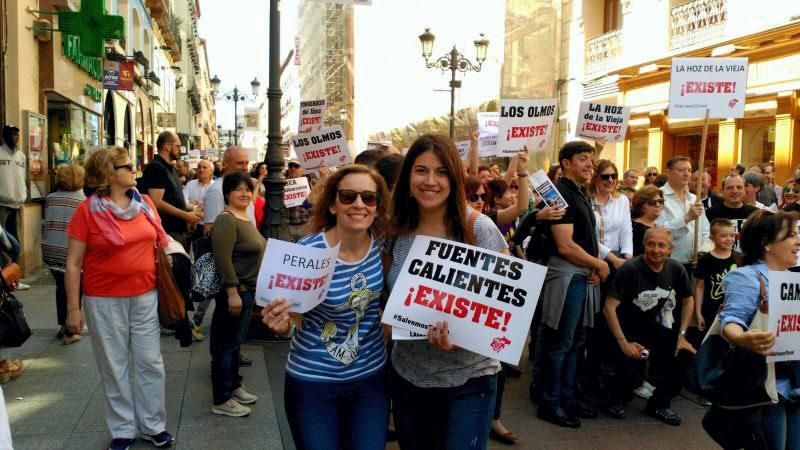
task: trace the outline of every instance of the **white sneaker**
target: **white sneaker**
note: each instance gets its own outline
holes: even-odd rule
[[[252,404],[257,401],[258,397],[248,392],[241,386],[233,391],[233,396],[239,403],[244,405],[248,404]]]
[[[645,399],[649,399],[653,394],[653,392],[649,389],[648,389],[644,384],[633,390],[633,394],[640,398]]]
[[[240,404],[235,398],[231,398],[226,402],[222,404],[218,405],[214,405],[212,408],[212,413],[220,415],[225,415],[233,417],[241,417],[249,415],[251,411],[251,409],[247,407]]]
[[[642,385],[652,393],[657,389],[653,386],[653,385],[646,381],[644,381]]]
[[[32,287],[31,286],[25,283],[21,282],[19,282],[16,288],[18,290],[28,290]]]

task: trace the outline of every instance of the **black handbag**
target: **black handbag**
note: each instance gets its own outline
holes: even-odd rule
[[[13,294],[10,287],[1,276],[0,279],[0,346],[9,347],[20,347],[32,334],[23,311],[23,305]]]
[[[728,409],[740,409],[778,403],[774,363],[767,363],[766,357],[728,342],[723,336],[717,316],[697,354],[695,361],[697,384],[702,396],[709,400],[713,405]],[[764,280],[759,275],[760,291],[761,297],[759,307],[749,329],[768,330],[768,300]]]

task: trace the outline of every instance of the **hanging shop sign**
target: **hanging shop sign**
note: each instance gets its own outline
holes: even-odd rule
[[[122,62],[112,61],[106,61],[103,77],[103,87],[106,89],[113,90],[134,91],[134,74],[133,61],[126,61]]]

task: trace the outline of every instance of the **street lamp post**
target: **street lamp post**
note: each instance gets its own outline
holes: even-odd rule
[[[450,100],[449,135],[453,140],[455,125],[455,112],[454,108],[455,98],[455,89],[461,87],[461,80],[456,80],[456,72],[459,71],[463,73],[470,71],[480,72],[482,65],[485,60],[489,42],[481,33],[479,39],[474,42],[476,50],[476,56],[477,64],[474,64],[456,49],[455,44],[449,53],[440,57],[433,62],[429,62],[432,51],[435,36],[431,33],[429,28],[426,28],[424,33],[418,36],[422,47],[422,55],[425,60],[425,64],[427,68],[440,68],[443,74],[446,70],[451,70],[451,79],[449,84],[451,93]]]
[[[236,129],[238,124],[238,118],[237,109],[239,101],[253,103],[256,101],[259,91],[261,83],[255,78],[251,82],[252,96],[240,92],[236,85],[233,90],[225,93],[219,93],[219,88],[221,84],[221,80],[215,75],[211,82],[211,88],[216,100],[232,101],[234,104],[234,129]],[[238,145],[238,133],[234,132],[234,145]]]

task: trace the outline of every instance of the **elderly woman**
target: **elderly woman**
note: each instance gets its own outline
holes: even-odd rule
[[[743,255],[742,266],[726,275],[724,281],[724,303],[718,317],[719,325],[726,340],[730,343],[760,355],[772,355],[776,337],[775,330],[761,330],[749,327],[759,309],[762,293],[769,292],[770,273],[785,271],[795,265],[800,247],[796,213],[781,211],[775,214],[760,210],[753,213],[741,227],[740,244]],[[796,392],[800,385],[796,376],[800,365],[797,361],[775,362],[775,381],[779,398],[778,403],[737,410],[725,409],[712,405],[703,420],[703,426],[715,441],[725,448],[800,449],[800,411],[791,392]]]
[[[137,191],[133,165],[125,149],[117,147],[95,151],[86,162],[86,185],[91,194],[77,208],[67,228],[68,247],[65,277],[67,300],[67,314],[66,327],[69,332],[78,334],[82,331],[84,320],[79,298],[82,289],[86,323],[92,336],[93,353],[99,370],[104,391],[105,419],[112,436],[111,449],[127,449],[138,434],[158,447],[168,446],[175,439],[166,429],[165,394],[165,372],[160,347],[160,332],[156,283],[156,245],[166,246],[169,238],[161,225],[160,218],[152,201]],[[129,359],[133,364],[134,377],[131,381]]]
[[[56,338],[63,339],[65,346],[81,340],[81,335],[70,332],[65,327],[67,312],[67,300],[64,276],[64,272],[67,260],[67,248],[68,240],[66,229],[78,206],[85,198],[83,191],[85,170],[76,164],[61,164],[56,170],[56,191],[47,196],[45,204],[45,215],[42,225],[42,241],[41,248],[44,262],[51,272],[56,284],[56,299],[57,321],[60,328]]]

